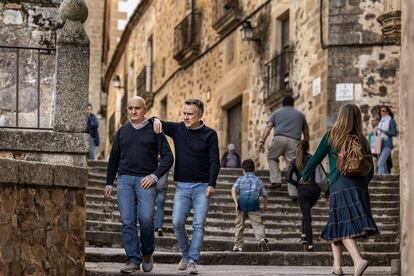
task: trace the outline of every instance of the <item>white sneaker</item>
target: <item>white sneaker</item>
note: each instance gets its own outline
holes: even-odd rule
[[[187,259],[183,258],[182,258],[177,266],[177,269],[181,271],[183,271],[187,270],[188,263],[189,263]]]
[[[131,273],[135,272],[140,271],[140,265],[137,264],[130,260],[128,260],[125,265],[121,268],[120,272],[123,273]]]
[[[242,252],[243,250],[244,249],[240,246],[236,246],[236,244],[233,248],[233,252]]]
[[[198,270],[195,262],[192,261],[188,263],[187,270],[189,274],[194,274],[192,275],[198,274]]]

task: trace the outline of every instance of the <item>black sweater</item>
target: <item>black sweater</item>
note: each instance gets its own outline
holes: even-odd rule
[[[171,150],[164,134],[156,134],[153,130],[153,125],[149,123],[141,129],[135,129],[129,122],[120,128],[117,132],[112,147],[108,164],[107,175],[107,185],[112,185],[118,171],[118,175],[122,175],[145,176],[153,174],[160,178],[170,169],[173,163],[173,156]],[[158,165],[158,155],[162,156]]]
[[[193,130],[187,128],[183,122],[179,123],[169,122],[162,122],[163,131],[173,139],[175,147],[175,164],[174,181],[189,182],[193,183],[197,182],[208,183],[209,186],[215,187],[217,178],[220,168],[220,164],[218,144],[218,139],[216,131],[204,125],[199,129]]]

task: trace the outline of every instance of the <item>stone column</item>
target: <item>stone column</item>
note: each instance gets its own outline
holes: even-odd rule
[[[401,200],[401,275],[414,275],[414,267],[411,265],[414,259],[414,203],[413,199],[414,193],[414,172],[413,168],[414,160],[414,148],[413,144],[414,138],[414,129],[412,125],[414,121],[414,80],[412,70],[412,66],[414,63],[414,19],[412,15],[414,8],[414,2],[411,0],[404,0],[402,4],[402,47],[401,66],[400,109],[401,114],[400,127],[400,153],[400,164],[401,168],[400,173],[400,178],[401,188],[400,187]]]
[[[86,117],[86,109],[88,101],[89,65],[89,40],[82,24],[86,21],[88,14],[88,10],[83,0],[66,0],[61,4],[60,11],[60,16],[64,23],[64,27],[59,34],[57,40],[56,84],[54,127],[54,131],[65,132],[85,132],[87,124]]]
[[[87,169],[88,137],[86,130],[86,112],[88,93],[89,51],[89,41],[82,24],[86,19],[88,11],[83,0],[64,0],[60,8],[60,15],[65,25],[58,35],[55,69],[54,123],[53,130],[37,129],[0,128],[0,275],[84,275],[86,229],[85,224],[86,189],[88,177]]]

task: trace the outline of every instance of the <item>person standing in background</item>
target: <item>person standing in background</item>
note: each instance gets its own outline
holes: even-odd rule
[[[92,104],[88,103],[87,110],[87,132],[89,135],[89,153],[88,158],[91,160],[96,160],[96,147],[100,145],[98,144],[100,143],[98,130],[99,124],[97,117],[92,113],[93,109]]]

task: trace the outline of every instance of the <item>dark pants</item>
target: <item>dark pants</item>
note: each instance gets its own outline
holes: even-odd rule
[[[313,245],[312,229],[312,225],[311,209],[315,204],[320,197],[321,191],[319,187],[315,185],[309,184],[299,184],[298,187],[298,198],[299,204],[302,214],[302,233],[305,234],[308,245]]]

